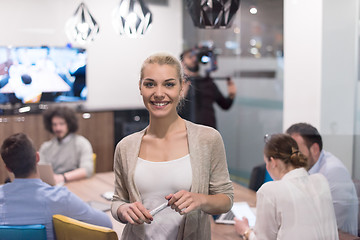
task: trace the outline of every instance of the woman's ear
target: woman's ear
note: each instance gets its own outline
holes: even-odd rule
[[[275,168],[277,166],[277,162],[273,157],[269,157],[269,163],[271,167],[271,168]]]
[[[183,83],[180,90],[180,94],[179,92],[181,99],[183,99],[185,98],[184,91],[184,85]]]

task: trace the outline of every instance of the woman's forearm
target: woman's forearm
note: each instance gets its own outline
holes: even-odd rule
[[[201,205],[201,210],[209,214],[219,214],[227,212],[231,209],[231,202],[230,198],[226,195],[224,194],[208,195],[202,194],[203,196],[203,202]]]

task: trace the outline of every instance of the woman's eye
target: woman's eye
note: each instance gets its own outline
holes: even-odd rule
[[[144,85],[146,87],[152,87],[155,85],[151,82],[145,82]]]
[[[176,85],[173,83],[166,83],[165,86],[168,87],[172,87]]]

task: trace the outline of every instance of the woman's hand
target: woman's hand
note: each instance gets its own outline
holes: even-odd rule
[[[127,222],[131,224],[137,225],[142,224],[145,222],[149,224],[153,221],[153,218],[148,210],[139,202],[136,202],[132,203],[127,203],[120,206],[117,211],[118,216],[122,222]]]
[[[180,191],[174,194],[169,194],[168,196],[164,197],[169,201],[168,204],[171,208],[183,215],[192,211],[198,209],[203,205],[205,200],[205,196],[202,194],[194,193],[183,190]]]
[[[236,218],[234,218],[235,224],[235,229],[238,234],[243,235],[244,235],[245,232],[250,228],[249,226],[248,219],[245,217],[243,217],[242,220],[240,220]]]

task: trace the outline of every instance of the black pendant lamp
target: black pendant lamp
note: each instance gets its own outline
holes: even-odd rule
[[[199,28],[215,29],[224,28],[229,28],[231,25],[234,18],[233,18],[239,8],[240,4],[240,0],[185,0],[189,12],[192,18],[194,25]]]

